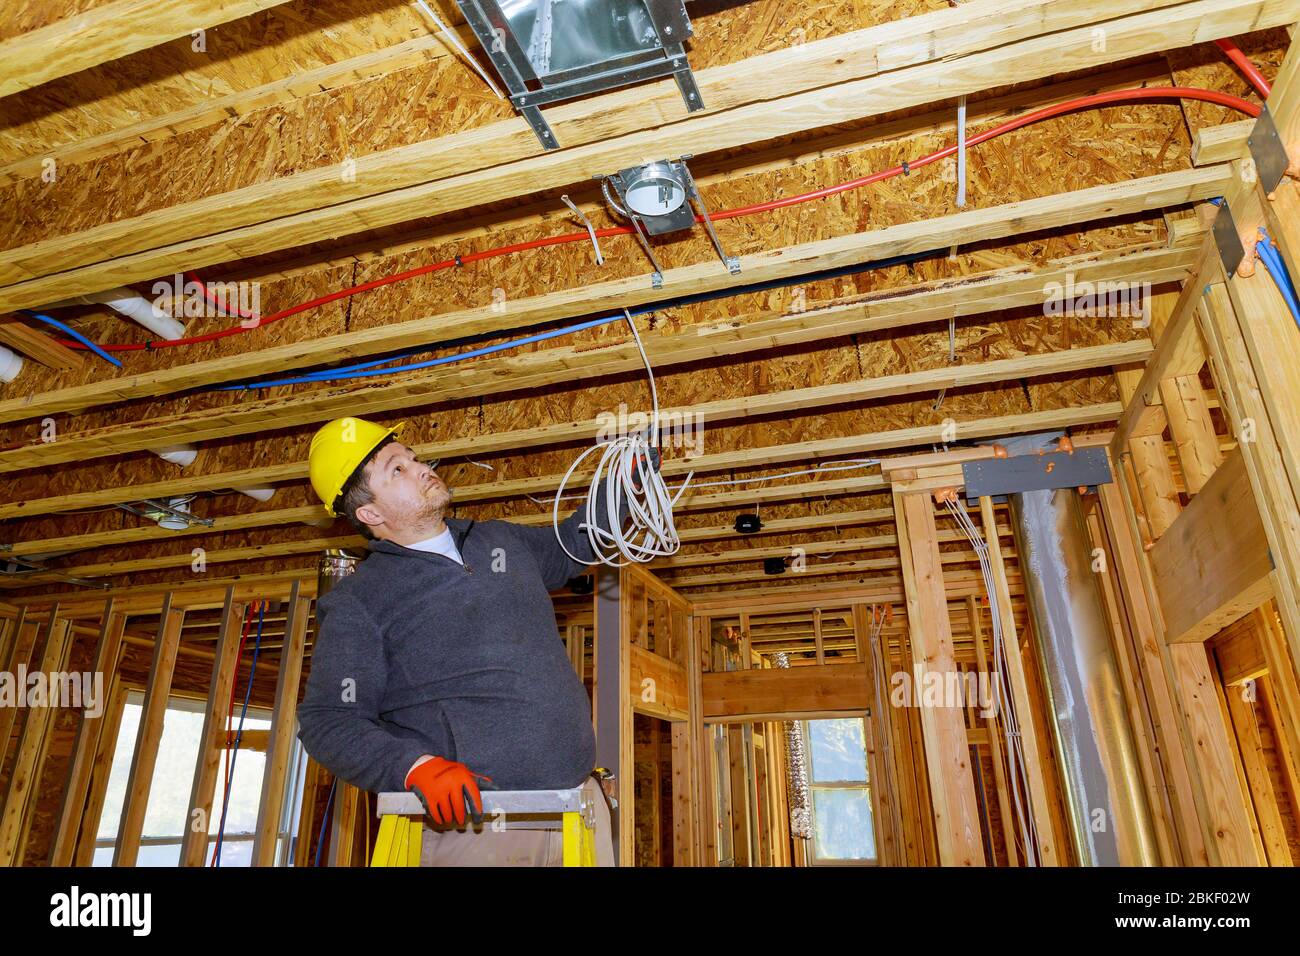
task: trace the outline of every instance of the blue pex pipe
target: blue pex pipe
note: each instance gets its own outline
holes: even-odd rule
[[[63,332],[78,341],[106,361],[121,369],[122,363],[107,352],[98,345],[65,324],[49,316],[29,310],[24,309],[19,311],[26,315],[42,321]]]
[[[1300,296],[1279,251],[1265,230],[1260,228],[1261,239],[1257,246],[1260,258],[1276,284],[1298,326],[1300,326]]]

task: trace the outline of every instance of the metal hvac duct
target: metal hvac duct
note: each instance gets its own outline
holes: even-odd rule
[[[361,560],[358,556],[353,555],[344,550],[331,548],[324,551],[321,557],[318,567],[318,577],[317,602],[328,593],[335,583],[343,578],[355,573],[357,563]]]
[[[1158,856],[1135,743],[1125,707],[1109,626],[1092,566],[1091,549],[1079,493],[1073,488],[1019,492],[1008,496],[1012,522],[1041,671],[1050,706],[1053,735],[1063,775],[1074,846],[1082,866],[1158,866]]]
[[[807,840],[812,839],[811,812],[811,800],[805,744],[801,721],[783,721],[787,758],[787,796],[789,807],[791,836]],[[775,668],[789,668],[789,660],[787,652],[777,652],[772,655]]]

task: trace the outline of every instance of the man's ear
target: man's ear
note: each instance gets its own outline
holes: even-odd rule
[[[384,517],[372,502],[361,506],[356,509],[355,515],[359,521],[372,528],[384,523]]]

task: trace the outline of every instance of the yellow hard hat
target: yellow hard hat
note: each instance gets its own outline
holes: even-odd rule
[[[334,505],[346,482],[361,465],[366,462],[371,453],[388,435],[398,433],[406,423],[400,422],[389,428],[355,417],[344,417],[327,422],[312,437],[309,454],[309,477],[314,490],[331,516],[336,516]]]

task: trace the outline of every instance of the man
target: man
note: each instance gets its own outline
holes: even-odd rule
[[[607,807],[594,778],[595,747],[590,700],[560,641],[549,594],[585,569],[562,550],[552,527],[446,517],[453,496],[443,480],[394,437],[405,423],[387,429],[358,418],[330,421],[313,436],[308,464],[313,487],[331,515],[343,514],[369,542],[370,556],[318,602],[316,642],[306,692],[299,709],[300,737],[309,754],[336,775],[368,792],[414,790],[439,829],[425,835],[425,864],[558,863],[560,832],[487,827],[464,829],[467,815],[478,824],[483,811],[479,782],[500,790],[565,789],[582,786],[596,797],[599,862],[612,866]],[[582,507],[559,526],[569,553],[594,561],[596,557],[580,523]]]

